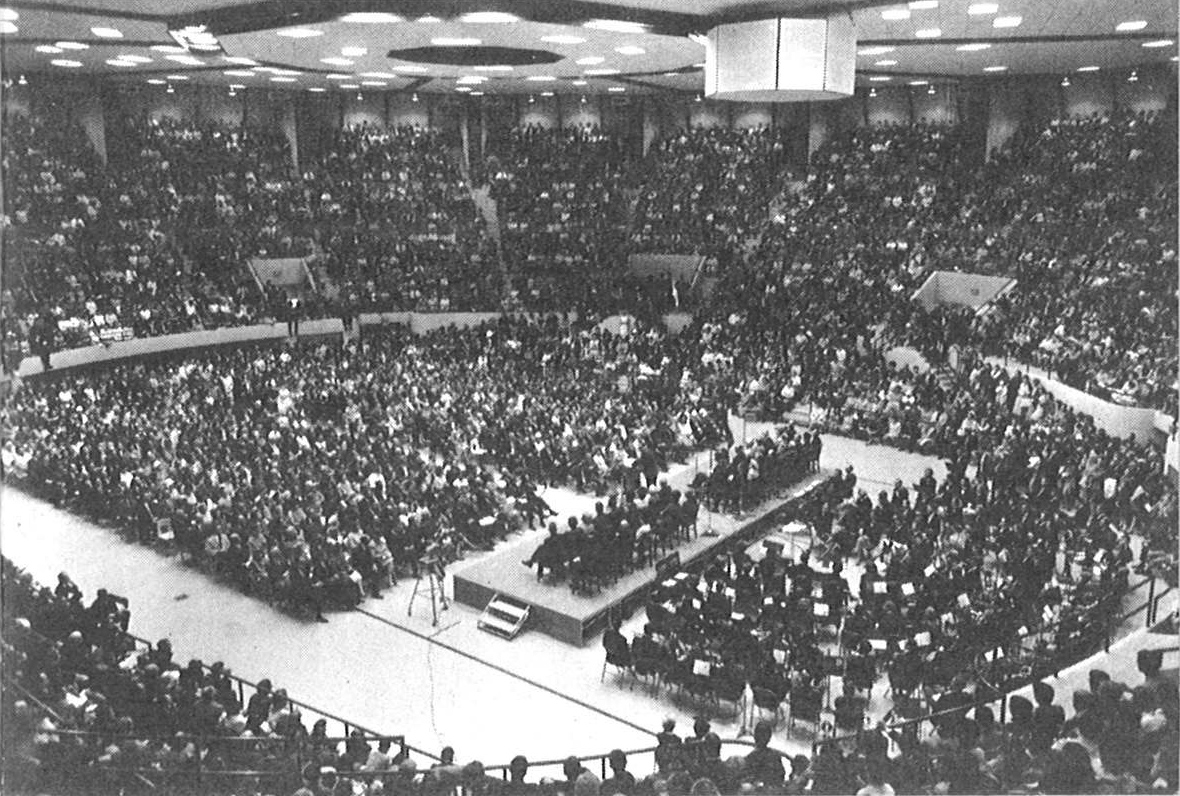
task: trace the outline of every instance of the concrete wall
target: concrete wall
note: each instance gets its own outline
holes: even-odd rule
[[[519,126],[535,126],[547,129],[553,129],[560,126],[556,96],[552,97],[533,96],[530,100],[526,100],[520,103],[518,114]]]
[[[899,124],[908,123],[911,119],[910,90],[906,88],[889,87],[884,89],[878,88],[876,97],[871,97],[860,91],[853,101],[859,104],[863,103],[864,111],[863,119],[870,125],[893,124]]]
[[[358,93],[349,91],[341,96],[343,126],[348,127],[366,125],[377,128],[382,128],[386,126],[385,94],[372,92],[368,94]]]
[[[563,127],[579,127],[588,125],[601,127],[603,122],[601,97],[591,96],[576,97],[567,95],[559,98],[560,116],[560,121]]]
[[[771,127],[773,120],[773,106],[766,104],[738,103],[731,106],[732,126],[739,129],[765,127]]]
[[[704,100],[699,102],[694,101],[689,106],[689,123],[692,128],[701,127],[707,128],[716,127],[729,127],[729,107],[726,103]]]

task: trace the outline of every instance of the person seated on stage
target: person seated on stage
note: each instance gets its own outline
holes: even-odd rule
[[[773,728],[771,724],[761,720],[754,729],[755,748],[745,757],[741,780],[762,788],[768,792],[773,792],[783,784],[786,774],[781,755],[769,749]]]
[[[548,536],[534,552],[530,558],[521,562],[527,567],[537,566],[537,581],[542,580],[546,569],[553,571],[564,562],[565,558],[563,553],[566,546],[566,541],[558,531],[556,523],[550,522],[548,528]]]

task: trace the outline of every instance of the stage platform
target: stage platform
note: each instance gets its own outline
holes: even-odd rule
[[[455,570],[453,577],[454,600],[482,611],[491,599],[498,594],[529,605],[531,609],[526,629],[539,631],[572,645],[582,646],[603,630],[612,615],[622,621],[644,603],[657,574],[654,566],[634,571],[594,596],[572,594],[567,581],[552,583],[538,581],[534,570],[523,565],[522,561],[531,557],[542,537],[533,535],[508,544],[470,566]],[[770,531],[784,502],[803,494],[828,477],[830,472],[822,471],[806,478],[781,496],[737,517],[701,510],[698,522],[700,535],[677,548],[682,566],[712,554],[726,545],[746,543],[757,534]]]

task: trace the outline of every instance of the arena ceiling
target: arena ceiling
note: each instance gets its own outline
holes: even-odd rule
[[[933,81],[1029,74],[1067,75],[1080,70],[1128,76],[1132,69],[1176,60],[1177,6],[1174,0],[892,0],[512,0],[181,0],[36,0],[0,5],[0,64],[6,76],[37,72],[98,75],[124,81],[190,82],[321,91],[364,89],[483,94],[643,92],[666,89],[696,93],[703,89],[701,34],[718,23],[780,15],[852,14],[858,37],[858,83],[886,84],[920,78]],[[175,34],[186,27],[194,34],[183,48]],[[200,49],[203,36],[211,49]]]

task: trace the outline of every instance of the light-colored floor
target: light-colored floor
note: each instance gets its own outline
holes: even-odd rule
[[[0,550],[43,583],[52,583],[59,571],[67,571],[89,596],[103,586],[131,599],[133,632],[148,639],[171,638],[179,659],[224,660],[234,672],[253,681],[267,676],[295,698],[333,712],[374,731],[405,734],[412,745],[431,750],[454,745],[459,759],[503,764],[520,752],[535,760],[647,746],[664,717],[677,718],[679,731],[689,733],[697,708],[618,683],[611,674],[600,684],[602,653],[598,644],[576,649],[539,634],[526,633],[510,643],[476,629],[477,611],[453,604],[432,628],[428,602],[418,601],[407,617],[412,583],[403,581],[380,601],[367,599],[359,611],[332,614],[327,625],[296,620],[147,548],[125,542],[119,534],[16,491],[6,489],[0,509]],[[944,467],[934,459],[826,435],[821,465],[827,469],[854,465],[861,485],[873,494],[899,479],[911,484],[930,466],[941,479]],[[565,490],[549,489],[543,495],[560,515],[586,511],[592,500]],[[780,729],[773,744],[790,753],[810,751],[809,733],[799,728],[791,737]],[[718,717],[713,725],[723,738],[737,737],[737,723]],[[641,613],[623,627],[629,635],[644,620]],[[635,760],[634,770],[649,770],[650,760]],[[751,422],[744,431],[751,438],[762,430]],[[882,708],[881,695],[874,692],[874,707]]]

